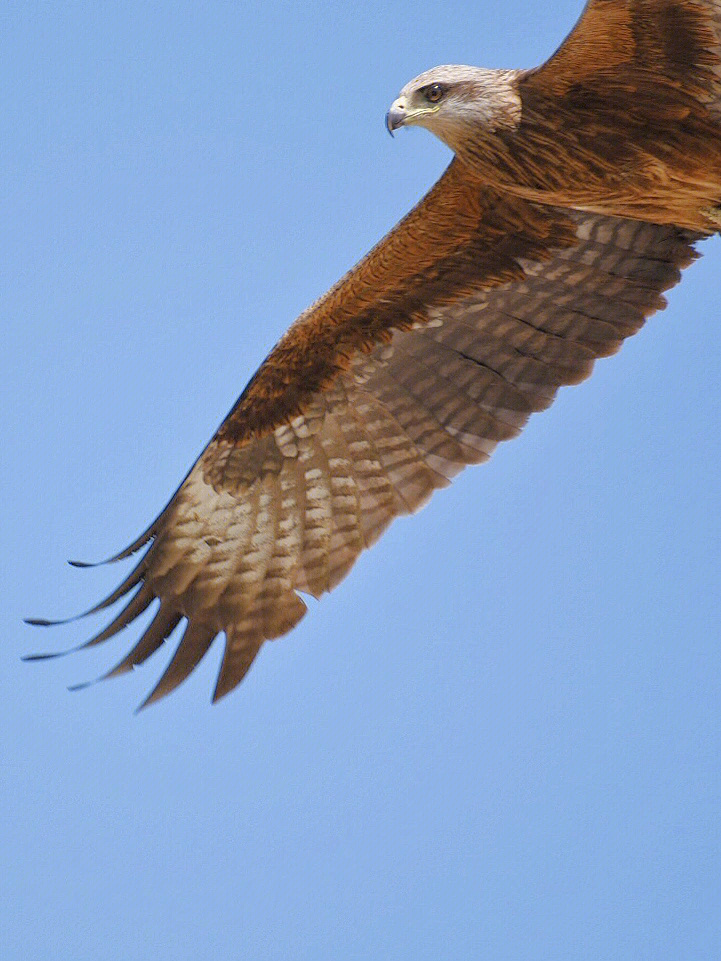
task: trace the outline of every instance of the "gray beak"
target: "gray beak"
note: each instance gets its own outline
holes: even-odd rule
[[[399,99],[392,104],[386,115],[386,126],[392,137],[394,130],[403,125],[406,118],[406,112],[405,103]]]

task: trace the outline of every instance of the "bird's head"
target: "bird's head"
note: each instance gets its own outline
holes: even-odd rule
[[[407,83],[386,114],[386,124],[390,133],[402,126],[418,125],[426,128],[457,152],[472,137],[486,132],[491,133],[500,127],[511,128],[516,126],[520,117],[520,99],[516,89],[516,71],[486,69],[461,65],[443,65],[429,70]]]

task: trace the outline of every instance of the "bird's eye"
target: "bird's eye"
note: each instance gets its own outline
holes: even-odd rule
[[[429,102],[434,104],[439,102],[443,95],[443,87],[437,83],[431,85],[424,90],[425,99]]]

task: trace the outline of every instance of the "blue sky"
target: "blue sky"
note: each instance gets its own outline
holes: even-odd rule
[[[386,107],[409,77],[439,62],[528,67],[549,55],[580,13],[581,1],[417,4],[371,0],[358,7],[306,0],[302,3],[9,3],[2,14],[4,111],[0,119],[2,231],[3,552],[0,844],[3,854],[0,942],[7,961],[181,961],[200,958],[391,959],[486,958],[531,961],[712,959],[721,952],[721,654],[719,321],[721,242],[713,240],[670,297],[670,306],[580,387],[569,389],[485,466],[469,470],[417,517],[400,521],[288,638],[265,648],[242,688],[214,708],[208,704],[220,654],[216,650],[172,698],[136,717],[133,713],[171,655],[165,649],[133,676],[69,695],[66,685],[96,676],[129,649],[132,631],[95,651],[36,666],[19,662],[25,652],[69,647],[89,636],[93,623],[35,632],[20,622],[27,615],[65,616],[84,609],[113,587],[121,570],[71,570],[65,558],[98,559],[125,545],[154,517],[270,347],[289,323],[410,208],[448,163],[447,149],[419,130],[390,139],[382,128]]]

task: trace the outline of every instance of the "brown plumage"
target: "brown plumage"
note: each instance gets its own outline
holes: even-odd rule
[[[396,516],[414,511],[467,464],[484,462],[499,442],[517,436],[531,413],[549,407],[558,388],[587,378],[597,358],[614,353],[665,301],[661,295],[696,255],[692,244],[721,226],[721,0],[591,0],[573,33],[545,65],[532,71],[492,71],[469,67],[437,67],[410,82],[389,110],[388,129],[414,123],[426,126],[452,147],[457,155],[437,184],[413,211],[329,292],[299,317],[267,358],[161,515],[117,560],[148,547],[136,568],[96,612],[135,591],[125,609],[89,645],[116,635],[159,598],[157,615],[131,652],[107,676],[123,673],[151,656],[181,621],[186,623],[175,656],[148,701],[167,694],[188,675],[220,632],[227,638],[215,698],[239,684],[264,641],[289,632],[307,610],[298,592],[319,595],[335,586]]]

